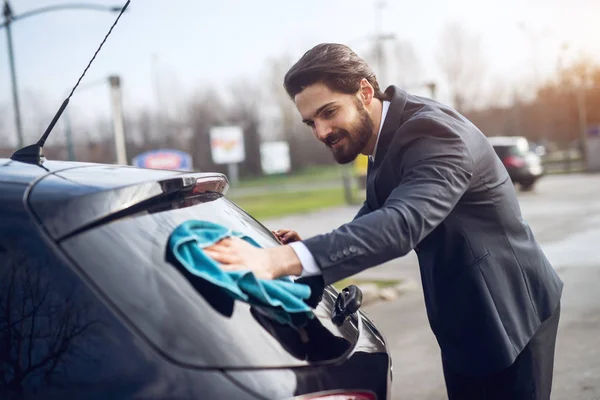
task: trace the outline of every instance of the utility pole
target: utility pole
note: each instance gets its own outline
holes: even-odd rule
[[[381,0],[375,2],[375,53],[376,63],[379,74],[378,80],[381,86],[387,84],[385,73],[385,63],[384,56],[383,41],[384,37],[382,31],[382,12],[386,5],[385,1]]]
[[[24,147],[24,138],[22,128],[20,108],[18,93],[15,63],[11,25],[15,22],[26,18],[44,13],[56,11],[76,9],[84,9],[108,12],[121,12],[121,6],[109,6],[96,4],[82,3],[74,3],[51,5],[32,10],[14,16],[8,0],[3,0],[3,12],[4,20],[0,25],[0,29],[6,28],[7,46],[12,87],[13,106],[14,110],[15,125],[18,141],[18,148]]]
[[[71,119],[68,107],[64,110],[64,116],[63,116],[65,127],[65,137],[67,144],[67,152],[69,161],[75,161],[76,159],[74,149],[73,139],[72,132],[72,126]]]
[[[152,55],[152,75],[156,105],[155,118],[155,128],[152,133],[152,140],[162,137],[166,134],[165,125],[165,118],[167,115],[167,107],[162,95],[160,79],[159,64],[158,55],[154,52]]]
[[[4,26],[6,29],[7,45],[11,78],[13,103],[14,110],[15,126],[18,138],[18,148],[22,148],[24,145],[24,139],[22,129],[21,118],[16,75],[11,26],[14,17],[10,6],[8,0],[4,0],[3,14],[4,18]]]
[[[437,85],[435,82],[429,82],[425,84],[429,90],[431,99],[435,100],[436,99]]]
[[[111,90],[111,94],[113,110],[114,142],[115,140],[116,160],[117,164],[124,165],[128,165],[126,151],[126,143],[124,129],[124,121],[122,105],[122,100],[121,85],[119,76],[111,76],[109,79]]]
[[[584,82],[577,90],[577,94],[578,112],[580,133],[581,147],[580,145],[582,161],[584,170],[588,170],[587,137],[587,124],[586,101],[586,87]],[[570,159],[570,152],[569,157]]]

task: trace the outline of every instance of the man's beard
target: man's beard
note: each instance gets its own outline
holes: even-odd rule
[[[349,131],[341,129],[335,131],[326,138],[325,144],[330,148],[335,159],[340,164],[346,164],[352,162],[361,152],[365,147],[370,139],[373,131],[373,122],[362,103],[357,102],[357,108],[359,113],[358,120],[351,129],[351,134]],[[331,145],[339,139],[345,141],[342,147],[335,148]]]

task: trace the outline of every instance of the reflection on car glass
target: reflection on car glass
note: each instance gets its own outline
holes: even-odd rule
[[[304,321],[298,321],[298,326],[292,326],[278,322],[269,309],[261,308],[253,305],[250,310],[251,314],[262,327],[273,337],[277,340],[286,351],[297,359],[312,362],[331,360],[344,356],[350,349],[351,345],[349,341],[342,337],[336,336],[329,330],[323,326],[318,318],[308,319]]]
[[[2,349],[2,366],[0,370],[0,398],[15,390],[22,390],[23,386],[34,387],[51,385],[58,381],[67,379],[67,373],[76,380],[76,371],[68,369],[73,365],[73,356],[77,353],[77,359],[85,359],[91,363],[96,362],[94,349],[98,340],[102,335],[103,326],[99,320],[94,319],[93,305],[82,296],[81,287],[71,279],[56,280],[56,269],[51,259],[45,255],[35,241],[25,240],[21,242],[7,242],[5,246],[0,246],[0,345]],[[32,248],[39,252],[37,258],[30,257],[28,253]]]
[[[315,276],[311,276],[301,277],[295,280],[295,282],[307,285],[311,288],[311,296],[307,299],[305,301],[308,305],[314,309],[316,308],[318,304],[322,301],[323,297],[324,289],[324,281],[321,275],[317,275]]]
[[[271,247],[279,244],[273,235],[269,230],[240,210],[232,203],[220,194],[214,193],[206,193],[201,195],[189,198],[167,201],[163,203],[154,205],[147,210],[154,217],[163,221],[159,225],[164,225],[166,230],[168,229],[167,235],[181,223],[187,220],[194,219],[201,219],[220,224],[226,226],[231,229],[241,232],[255,240],[263,247]]]
[[[179,264],[171,252],[167,248],[165,257],[166,261],[179,271],[194,288],[205,300],[215,310],[226,317],[231,317],[234,309],[234,299],[218,287],[207,281],[199,278],[192,274]]]

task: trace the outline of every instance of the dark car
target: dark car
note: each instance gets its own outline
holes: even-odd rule
[[[151,170],[115,165],[46,161],[38,165],[0,158],[0,398],[51,399],[385,399],[390,396],[391,358],[382,335],[363,312],[336,307],[339,291],[319,284],[320,279],[302,279],[313,291],[308,303],[314,307],[315,318],[293,325],[278,323],[267,306],[263,308],[236,301],[217,287],[187,272],[169,259],[166,243],[173,229],[186,220],[199,219],[214,222],[249,235],[263,247],[280,245],[271,232],[226,197],[227,179],[219,174]]]
[[[527,191],[532,190],[537,180],[544,174],[544,170],[540,156],[530,149],[529,143],[526,138],[514,136],[515,137],[492,137],[488,138],[498,156],[502,161],[508,172],[511,179],[514,183],[519,184],[522,190]]]

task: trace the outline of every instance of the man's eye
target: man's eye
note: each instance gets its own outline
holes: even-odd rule
[[[330,118],[334,116],[336,111],[337,110],[330,110],[332,109],[324,111],[323,116],[325,118]]]
[[[314,128],[315,123],[314,125],[314,121],[308,121],[304,123],[306,124],[306,125],[312,128],[313,126]]]

